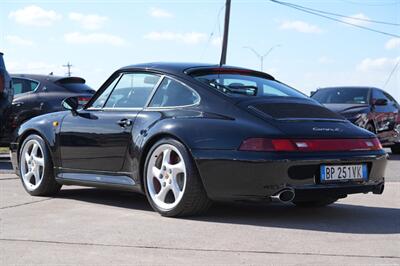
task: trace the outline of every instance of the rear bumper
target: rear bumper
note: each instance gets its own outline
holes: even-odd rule
[[[344,197],[348,194],[373,192],[379,194],[383,188],[385,171],[387,160],[387,155],[383,150],[369,153],[361,152],[333,153],[304,153],[300,154],[280,153],[245,152],[237,151],[192,150],[193,155],[208,195],[211,199],[219,201],[252,200],[269,200],[270,196],[274,195],[285,188],[295,189],[296,200],[314,199],[324,197]],[[337,183],[325,184],[320,183],[320,164],[356,164],[363,163],[368,164],[368,181],[349,181]]]

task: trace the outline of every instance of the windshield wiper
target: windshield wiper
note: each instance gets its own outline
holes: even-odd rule
[[[252,96],[256,96],[257,94],[258,88],[255,86],[247,86],[243,85],[233,86],[227,86],[219,83],[214,80],[202,79],[204,81],[208,84],[221,91],[225,93],[234,93],[239,94]]]

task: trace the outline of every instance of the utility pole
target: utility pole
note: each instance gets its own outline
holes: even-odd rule
[[[67,67],[68,71],[66,74],[69,78],[71,75],[71,70],[72,66],[69,61],[66,65],[63,65],[63,67]]]
[[[220,66],[226,64],[227,47],[228,43],[229,26],[230,14],[231,0],[226,0],[225,9],[224,29],[224,30],[222,46],[221,57],[220,62]]]
[[[278,47],[281,47],[281,44],[278,44],[273,46],[263,55],[259,54],[254,48],[247,46],[242,47],[250,50],[259,58],[260,62],[260,68],[262,72],[263,70],[264,59],[270,54],[272,50]]]

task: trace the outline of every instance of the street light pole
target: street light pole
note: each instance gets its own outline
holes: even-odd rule
[[[280,44],[278,44],[273,46],[263,55],[259,54],[254,48],[247,46],[242,47],[248,49],[251,51],[258,57],[260,61],[260,67],[262,72],[263,70],[264,59],[272,52],[273,49],[283,46]]]

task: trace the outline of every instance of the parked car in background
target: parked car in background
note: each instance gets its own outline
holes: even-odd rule
[[[399,113],[400,107],[396,100],[388,93],[380,89],[372,87],[331,87],[327,88],[322,88],[313,93],[311,97],[324,105],[328,108],[342,115],[353,123],[374,133],[378,136],[383,146],[390,147],[393,153],[400,153],[400,139],[399,135],[400,125],[400,115]]]
[[[9,129],[12,132],[24,122],[33,117],[47,113],[59,111],[63,109],[61,104],[64,99],[74,96],[78,97],[80,105],[83,105],[87,103],[95,92],[92,88],[85,84],[85,79],[78,77],[64,77],[49,75],[12,74],[12,85],[14,92],[14,98],[12,104],[12,111],[10,116]],[[9,144],[10,134],[7,139],[2,142]]]
[[[0,52],[0,147],[3,143],[4,137],[8,132],[8,128],[7,126],[9,121],[12,102],[13,96],[13,92],[11,84],[11,80],[10,76],[7,71],[6,68],[3,57],[3,53]]]

